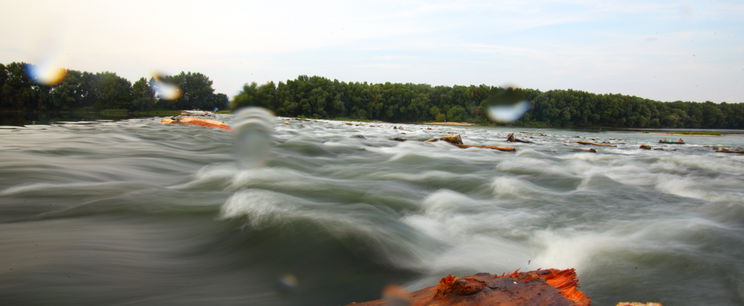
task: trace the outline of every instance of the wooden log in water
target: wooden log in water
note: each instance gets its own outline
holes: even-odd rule
[[[597,143],[593,142],[585,141],[577,141],[578,144],[586,145],[590,145],[606,147],[617,147],[616,145],[612,144]]]
[[[715,148],[715,152],[724,153],[729,153],[744,154],[744,150],[732,150],[724,148]]]
[[[484,148],[497,150],[501,151],[512,152],[516,152],[516,149],[513,147],[498,146],[482,145],[470,145],[460,144],[462,145],[457,145],[458,147],[463,148],[469,148],[473,147],[478,148]]]

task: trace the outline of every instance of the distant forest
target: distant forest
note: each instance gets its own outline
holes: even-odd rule
[[[145,112],[153,110],[206,109],[211,110],[215,108],[224,109],[228,107],[228,97],[223,94],[215,94],[211,79],[200,73],[183,72],[172,76],[163,76],[160,80],[178,86],[184,94],[173,100],[157,99],[151,89],[150,83],[152,79],[141,78],[132,85],[128,80],[110,72],[93,73],[68,70],[66,75],[60,83],[50,86],[39,84],[30,79],[26,72],[27,64],[15,62],[7,65],[0,64],[0,112],[31,112],[35,113],[96,112],[107,110],[125,110],[131,112]]]
[[[141,112],[156,110],[200,109],[206,110],[260,106],[271,110],[280,116],[369,120],[398,122],[454,121],[493,124],[488,118],[486,111],[489,99],[502,94],[506,88],[483,85],[475,86],[433,86],[425,84],[397,83],[376,84],[338,81],[316,76],[299,76],[295,79],[277,83],[271,82],[260,85],[254,83],[246,84],[238,95],[228,104],[227,95],[214,93],[211,79],[200,73],[184,72],[171,76],[163,76],[161,80],[179,87],[183,93],[177,100],[157,99],[151,88],[152,79],[141,78],[133,84],[112,72],[92,73],[69,70],[63,81],[53,86],[39,85],[26,76],[24,63],[12,63],[7,65],[0,64],[0,112],[20,112],[53,113],[77,111],[95,112],[113,109]],[[616,94],[596,94],[573,90],[552,90],[544,92],[532,89],[515,89],[531,103],[531,109],[519,120],[510,124],[516,126],[571,128],[711,128],[744,129],[744,103],[682,102],[662,102],[631,96]]]
[[[231,106],[234,109],[246,106],[261,106],[272,110],[280,116],[302,116],[314,118],[341,118],[406,122],[449,121],[489,123],[486,112],[489,97],[500,95],[505,89],[486,85],[474,86],[432,86],[424,84],[396,83],[372,84],[368,83],[342,82],[316,76],[300,76],[295,79],[277,83],[270,82],[260,85],[254,83],[246,84],[238,95],[234,97]],[[579,128],[611,127],[618,128],[715,128],[744,129],[744,103],[730,103],[662,102],[631,96],[616,94],[596,94],[573,90],[552,90],[544,92],[532,89],[517,89],[531,104],[531,108],[521,119],[511,124],[517,126]]]

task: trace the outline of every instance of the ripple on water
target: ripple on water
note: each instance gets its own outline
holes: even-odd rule
[[[457,127],[306,121],[276,122],[267,163],[252,168],[239,167],[233,152],[235,135],[202,127],[162,125],[154,118],[107,122],[67,123],[0,130],[0,264],[16,264],[14,272],[0,273],[0,295],[14,301],[48,301],[71,304],[218,302],[260,301],[269,304],[344,304],[354,300],[377,298],[383,285],[396,281],[413,289],[436,282],[442,275],[569,267],[577,268],[583,289],[600,305],[625,300],[657,300],[671,304],[741,304],[742,254],[744,242],[744,157],[719,154],[698,145],[674,147],[679,151],[649,151],[637,149],[651,137],[627,132],[618,137],[627,144],[593,153],[574,152],[576,136],[606,140],[608,134],[559,130],[524,130],[536,144],[517,144],[518,153],[458,148],[445,143],[425,143],[419,140],[459,132],[467,144],[511,145],[503,139],[513,128]],[[266,281],[290,274],[297,278],[295,291],[276,291]],[[744,138],[719,138],[720,146],[742,147]],[[168,293],[125,286],[134,279],[150,288],[167,288]],[[126,296],[110,288],[129,288]],[[63,273],[79,279],[71,284]],[[407,138],[406,143],[390,140],[395,137]],[[705,289],[705,296],[690,293]],[[230,115],[217,118],[230,123]]]

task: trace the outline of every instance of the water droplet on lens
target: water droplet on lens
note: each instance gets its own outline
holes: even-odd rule
[[[67,70],[63,68],[57,66],[47,61],[48,62],[41,62],[40,64],[32,65],[26,65],[25,70],[27,74],[34,82],[45,85],[50,86],[56,85],[62,81],[67,74]]]
[[[298,278],[293,274],[289,274],[289,273],[281,276],[277,281],[277,288],[280,293],[287,294],[292,293],[299,283]]]
[[[486,99],[488,117],[494,121],[506,123],[515,121],[522,117],[530,108],[530,104],[523,92],[518,88],[510,86],[507,86],[498,93]]]
[[[171,100],[175,100],[180,98],[182,93],[180,88],[175,85],[161,80],[161,75],[158,73],[153,73],[152,78],[149,85],[154,94],[156,98],[160,99]]]
[[[40,38],[37,46],[33,48],[30,52],[34,58],[33,64],[27,64],[24,68],[26,73],[31,80],[42,85],[53,86],[63,81],[68,71],[63,66],[65,65],[67,52],[65,52],[64,36],[56,31],[50,31],[46,37]]]
[[[488,109],[488,113],[490,118],[495,121],[508,123],[509,122],[513,122],[517,120],[523,116],[523,114],[529,110],[530,106],[529,102],[525,100],[526,101],[521,101],[513,105],[506,105],[490,106]]]
[[[282,284],[288,287],[290,287],[292,288],[297,286],[298,284],[298,280],[296,276],[292,274],[284,274],[279,280]]]
[[[275,118],[271,112],[263,108],[257,107],[248,107],[238,111],[235,116],[235,122],[230,126],[236,134],[234,148],[235,158],[239,165],[245,168],[251,168],[263,166],[268,159],[271,148],[272,135]]]

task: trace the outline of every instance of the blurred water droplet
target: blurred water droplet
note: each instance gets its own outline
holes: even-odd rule
[[[488,109],[488,114],[491,119],[498,122],[513,122],[517,120],[523,116],[530,108],[530,103],[525,100],[517,103],[513,105],[500,105],[490,106]]]
[[[53,86],[63,81],[68,71],[64,68],[68,53],[66,51],[65,36],[60,29],[60,25],[56,24],[54,28],[50,27],[47,32],[38,37],[30,39],[37,41],[35,46],[31,47],[30,53],[34,60],[29,64],[25,65],[24,69],[29,78],[36,83],[49,86]],[[39,26],[44,28],[44,21]]]
[[[259,167],[265,164],[269,156],[271,146],[273,127],[275,123],[275,117],[271,112],[263,108],[257,107],[248,107],[238,111],[235,116],[235,121],[231,126],[235,134],[235,158],[239,165],[245,168],[250,168]]]
[[[506,123],[515,121],[522,117],[530,108],[530,104],[523,92],[518,88],[511,86],[506,86],[501,92],[486,99],[487,107],[487,112],[490,119],[494,121]]]
[[[387,306],[406,306],[411,304],[412,294],[400,286],[391,284],[386,286],[383,290],[383,294],[382,296]]]
[[[27,74],[34,82],[45,85],[50,86],[56,85],[62,81],[67,74],[67,70],[58,66],[54,64],[49,61],[44,61],[40,63],[35,65],[29,64],[25,66],[25,70]]]
[[[153,73],[152,78],[149,84],[152,91],[156,98],[160,99],[171,100],[175,100],[181,97],[182,92],[180,88],[177,86],[161,80],[161,75],[158,73]]]
[[[298,279],[295,275],[291,274],[284,274],[279,280],[279,284],[287,289],[291,289],[295,288],[298,284]]]

